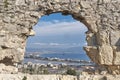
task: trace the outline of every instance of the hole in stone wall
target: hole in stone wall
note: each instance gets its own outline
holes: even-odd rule
[[[36,33],[36,35],[29,38],[27,42],[25,58],[23,65],[27,65],[27,69],[25,70],[19,69],[20,71],[28,73],[37,74],[49,74],[47,73],[56,74],[67,74],[67,70],[72,70],[74,69],[79,75],[82,69],[81,68],[86,65],[92,65],[92,63],[90,63],[90,60],[83,49],[83,46],[87,45],[87,43],[85,39],[85,32],[87,31],[87,27],[83,24],[78,21],[74,20],[71,15],[68,15],[64,16],[60,13],[53,13],[55,14],[51,14],[48,16],[46,15],[39,19],[38,23],[34,26],[34,30]],[[37,63],[36,66],[38,65],[40,67],[31,67],[36,63]],[[69,72],[68,74],[70,74]],[[72,75],[74,75],[73,73]]]
[[[13,65],[12,58],[5,57],[3,60],[0,60],[0,63],[5,63],[5,65]]]

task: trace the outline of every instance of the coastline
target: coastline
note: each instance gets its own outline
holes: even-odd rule
[[[82,61],[78,60],[73,61],[75,60],[60,59],[48,58],[41,59],[39,58],[25,58],[23,62],[24,63],[30,62],[35,63],[48,64],[48,63],[57,64],[64,64],[77,66],[82,65],[94,65],[94,63],[93,62],[81,60]]]
[[[86,64],[93,64],[92,60],[91,62],[90,60],[86,54],[72,53],[74,54],[69,53],[71,54],[67,53],[69,54],[59,53],[53,53],[45,54],[38,52],[28,52],[30,53],[26,53],[25,58],[23,62],[23,63],[28,62],[28,59],[34,63],[38,63],[39,61],[44,62],[44,61],[47,62],[48,61],[49,62],[53,62],[58,63],[56,62],[61,63],[69,63],[67,64],[71,63],[74,63],[79,64],[79,63],[84,65],[84,64],[88,65]],[[33,60],[30,60],[31,59]]]

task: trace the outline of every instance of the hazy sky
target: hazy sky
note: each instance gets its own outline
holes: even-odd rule
[[[85,33],[87,30],[87,29],[83,24],[78,21],[74,20],[71,15],[65,16],[64,16],[60,13],[54,13],[54,14],[43,16],[34,27],[34,31],[36,32],[35,36],[31,37],[30,36],[27,42],[27,48],[32,48],[49,47],[74,47],[86,45],[85,37]]]

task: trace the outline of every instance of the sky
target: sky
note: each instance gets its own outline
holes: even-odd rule
[[[32,36],[28,38],[27,43],[27,48],[42,48],[40,47],[46,48],[53,47],[53,48],[55,47],[62,48],[75,47],[82,46],[86,45],[85,37],[85,33],[87,30],[86,26],[78,21],[74,20],[71,15],[69,15],[65,16],[60,13],[53,13],[55,14],[46,15],[41,17],[38,22],[33,28],[35,32],[35,36]]]

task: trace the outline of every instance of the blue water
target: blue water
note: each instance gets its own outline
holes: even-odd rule
[[[69,53],[65,54],[51,53],[47,54],[40,54],[41,57],[45,57],[54,58],[67,59],[79,60],[83,60],[90,61],[90,60],[86,54],[76,54],[78,53],[74,54],[76,53],[71,54],[67,54]],[[51,61],[41,60],[33,59],[25,58],[23,63],[31,62],[36,63],[46,64],[50,63],[55,64],[63,64],[64,63],[68,65],[89,65],[91,64],[77,63],[65,62],[55,61]]]
[[[59,53],[61,54],[55,53],[57,54],[53,53],[49,53],[51,54],[42,54],[39,56],[44,57],[56,58],[55,57],[62,59],[68,59],[81,60],[85,60],[89,61],[90,60],[86,54],[81,54],[77,53],[69,54],[70,53],[63,54]]]

